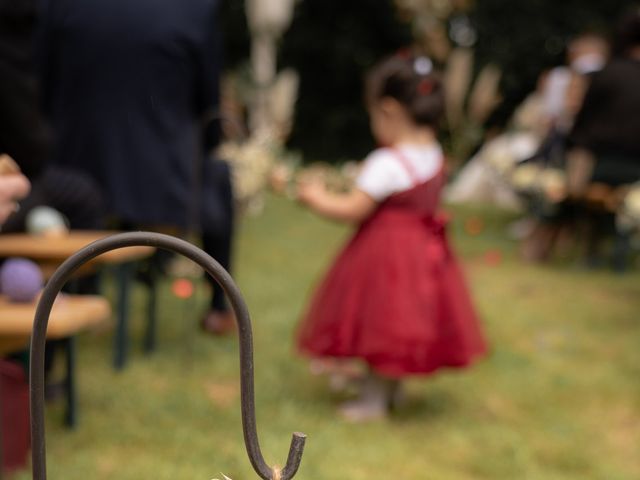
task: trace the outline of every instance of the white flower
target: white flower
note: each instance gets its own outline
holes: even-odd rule
[[[626,194],[624,201],[624,207],[627,212],[631,215],[639,219],[640,219],[640,185],[636,185]]]
[[[507,150],[499,149],[493,149],[492,151],[488,152],[486,157],[488,162],[492,167],[496,169],[499,174],[505,175],[513,168],[514,160],[513,156]]]
[[[625,196],[620,209],[618,211],[616,217],[616,224],[619,230],[629,232],[636,232],[636,234],[640,234],[640,183],[637,183],[632,186]]]
[[[517,190],[528,191],[533,190],[536,188],[542,168],[538,165],[531,163],[527,163],[516,168],[511,175],[511,183]]]
[[[552,200],[562,200],[566,195],[567,190],[566,175],[564,171],[556,168],[546,168],[541,171],[539,177],[538,184],[542,191]]]
[[[231,167],[232,181],[235,199],[240,211],[251,213],[258,213],[261,209],[264,193],[269,184],[271,172],[277,161],[285,155],[277,143],[269,139],[252,138],[243,143],[229,142],[222,144],[218,151],[219,156],[230,163]]]

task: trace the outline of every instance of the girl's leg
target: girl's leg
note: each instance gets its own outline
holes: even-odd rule
[[[318,376],[323,375],[327,376],[330,390],[335,393],[352,391],[360,386],[365,376],[365,371],[362,365],[355,360],[350,358],[345,359],[330,357],[319,357],[311,360],[309,364],[309,369],[312,374]]]
[[[360,392],[359,397],[355,400],[342,404],[339,410],[340,415],[348,421],[357,422],[362,422],[386,417],[390,411],[395,407],[400,392],[401,384],[400,380],[381,376],[371,370],[363,381]]]

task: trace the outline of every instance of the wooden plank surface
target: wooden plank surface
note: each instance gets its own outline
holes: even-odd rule
[[[79,231],[73,230],[68,235],[57,237],[50,237],[26,234],[0,234],[0,257],[25,257],[39,262],[60,263],[83,247],[95,241],[118,232],[112,231]],[[149,256],[155,251],[155,247],[145,246],[129,247],[108,252],[98,257],[93,261],[101,263],[120,263],[142,259]]]
[[[52,309],[47,330],[47,338],[64,338],[85,329],[91,328],[103,323],[111,317],[111,309],[108,301],[101,296],[83,295],[61,295],[56,301]],[[31,334],[34,318],[37,303],[10,303],[4,297],[0,297],[0,337],[5,339],[13,337],[27,337]]]

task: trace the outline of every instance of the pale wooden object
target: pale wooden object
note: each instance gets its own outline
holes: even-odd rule
[[[51,237],[26,234],[6,234],[0,235],[0,257],[25,257],[41,263],[60,263],[85,246],[93,242],[119,232],[109,231],[87,231],[71,230],[68,235]],[[121,263],[138,260],[148,257],[155,251],[155,247],[136,246],[110,251],[96,258],[92,262],[107,264]]]
[[[111,309],[108,301],[101,296],[81,295],[62,295],[56,301],[52,309],[47,329],[47,338],[63,338],[74,335],[80,331],[96,327],[106,322],[111,316]],[[0,353],[4,354],[25,347],[32,331],[37,302],[25,303],[11,303],[4,297],[0,295]]]

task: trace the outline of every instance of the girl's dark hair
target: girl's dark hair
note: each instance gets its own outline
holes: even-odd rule
[[[371,104],[385,97],[393,98],[406,108],[416,124],[437,127],[444,112],[445,108],[444,88],[439,74],[434,72],[432,62],[426,57],[403,53],[399,53],[382,61],[369,72],[366,79],[366,102]]]

